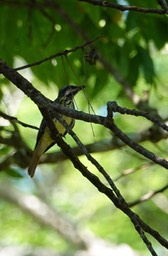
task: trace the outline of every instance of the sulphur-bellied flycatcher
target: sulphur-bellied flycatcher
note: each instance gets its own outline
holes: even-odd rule
[[[35,170],[41,156],[44,152],[45,152],[56,143],[51,137],[50,133],[50,129],[48,128],[47,123],[44,118],[42,120],[37,137],[37,139],[34,152],[33,151],[33,156],[29,167],[28,170],[28,174],[32,177],[34,176]],[[54,101],[56,104],[60,104],[61,106],[66,107],[71,109],[75,109],[73,99],[76,94],[86,86],[77,86],[69,85],[64,87],[59,91],[58,96]],[[64,136],[67,132],[65,127],[55,118],[53,118],[54,123],[56,128],[61,136]],[[71,128],[73,128],[75,121],[71,117],[61,116],[66,122],[69,126]]]

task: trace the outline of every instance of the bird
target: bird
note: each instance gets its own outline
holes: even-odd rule
[[[47,125],[47,121],[43,118],[41,122],[39,130],[37,136],[35,147],[32,158],[30,164],[28,168],[28,174],[32,177],[34,176],[36,168],[40,159],[41,155],[44,153],[56,143],[52,138],[50,134],[50,130],[48,126]],[[86,87],[84,85],[78,86],[71,85],[67,85],[60,89],[58,93],[58,97],[53,101],[53,103],[60,104],[60,106],[65,107],[71,109],[75,109],[75,106],[73,100],[75,95],[80,91]],[[65,136],[67,132],[66,128],[54,117],[53,119],[52,117],[55,126],[60,136]],[[71,129],[74,127],[75,121],[73,118],[62,115],[61,116]]]

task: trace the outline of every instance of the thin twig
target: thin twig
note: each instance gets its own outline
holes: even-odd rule
[[[129,207],[132,207],[142,203],[150,199],[159,193],[161,193],[168,189],[168,184],[165,185],[165,186],[157,190],[149,192],[144,195],[140,198],[134,201],[129,203]]]
[[[86,2],[90,4],[99,6],[111,8],[116,9],[123,12],[126,11],[132,11],[144,13],[144,14],[149,13],[154,14],[158,14],[162,15],[163,14],[167,14],[168,12],[166,9],[162,9],[146,8],[141,7],[130,5],[132,6],[117,4],[106,1],[94,0],[79,0],[79,2]]]
[[[149,167],[153,164],[153,162],[149,162],[147,163],[146,163],[142,165],[138,166],[134,168],[130,168],[123,171],[122,172],[122,173],[117,176],[114,180],[115,182],[122,178],[135,173],[135,172],[145,169]]]
[[[19,120],[17,118],[6,114],[1,111],[0,112],[0,116],[7,120],[11,122],[13,122],[17,123],[26,128],[29,128],[37,130],[40,129],[38,127],[31,125],[30,125]]]
[[[57,53],[43,59],[32,63],[26,65],[13,69],[17,71],[21,70],[35,66],[39,65],[54,58],[61,56],[67,56],[68,54],[84,48],[90,44],[91,44],[100,38],[100,36],[96,38],[81,45],[79,45],[73,48],[61,51]]]
[[[168,132],[168,127],[165,123],[164,124],[160,118],[153,116],[151,114],[144,111],[140,111],[135,109],[129,109],[125,107],[124,108],[119,106],[116,101],[112,101],[107,103],[111,106],[110,107],[112,112],[117,112],[123,114],[138,116],[140,116],[144,117],[149,120],[156,124],[166,131]]]

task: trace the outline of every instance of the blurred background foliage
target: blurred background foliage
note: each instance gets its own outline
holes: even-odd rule
[[[66,49],[70,49],[101,36],[90,46],[95,50],[96,56],[93,65],[86,61],[86,56],[92,57],[89,46],[62,57],[52,59],[34,67],[22,70],[21,74],[46,96],[54,100],[59,89],[66,84],[86,84],[86,91],[76,96],[76,105],[79,110],[93,112],[106,115],[106,103],[111,100],[115,100],[123,107],[136,108],[159,115],[166,121],[167,117],[168,79],[167,73],[168,61],[168,35],[167,31],[168,21],[166,15],[148,14],[128,11],[124,12],[72,0],[66,1],[20,0],[2,0],[0,10],[0,57],[9,65],[15,68],[41,60]],[[139,251],[141,255],[149,255],[129,220],[102,195],[79,173],[72,166],[68,160],[62,161],[59,154],[59,150],[56,145],[42,159],[43,164],[39,165],[34,180],[28,177],[26,171],[35,142],[37,131],[29,129],[0,118],[0,154],[1,158],[0,169],[0,180],[1,184],[0,195],[0,247],[19,246],[29,246],[35,249],[39,248],[51,250],[47,255],[53,255],[57,252],[66,255],[73,255],[83,248],[78,242],[65,235],[66,225],[59,228],[47,223],[50,218],[47,214],[48,209],[52,210],[56,220],[58,216],[67,223],[82,236],[88,236],[101,239],[112,244],[127,244],[134,250]],[[127,201],[132,202],[167,185],[168,181],[167,171],[143,158],[127,146],[113,148],[109,146],[112,142],[112,134],[104,128],[77,121],[74,130],[85,145],[91,144],[94,157],[99,161],[114,180]],[[0,81],[1,111],[13,116],[24,122],[39,127],[41,116],[36,106],[18,89],[1,76]],[[143,118],[115,114],[115,119],[120,128],[136,140],[141,136],[142,145],[163,158],[167,158],[167,145],[166,136],[157,137],[160,131],[156,130],[149,139],[143,139],[143,134],[153,128],[152,124]],[[150,225],[158,230],[167,239],[168,190],[164,190],[145,202],[137,204],[133,209]],[[120,4],[130,4],[148,8],[160,8],[156,1],[121,1],[111,1]],[[79,156],[82,162],[93,172],[102,179],[100,175],[83,156]],[[155,240],[152,240],[158,255],[168,255]],[[73,140],[66,135],[66,141],[75,148]],[[45,210],[36,200],[45,204]],[[38,213],[44,216],[44,220],[40,220]],[[133,255],[132,251],[127,255]]]

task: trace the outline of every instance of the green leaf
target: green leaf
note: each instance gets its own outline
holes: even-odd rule
[[[153,62],[149,54],[149,51],[145,49],[140,46],[137,46],[139,57],[141,61],[141,63],[140,63],[145,79],[147,83],[152,84],[154,83],[154,79],[156,76],[156,75]]]
[[[135,86],[139,75],[139,69],[140,61],[139,54],[136,53],[135,56],[129,59],[129,68],[126,80],[129,81],[130,85],[133,87]]]

